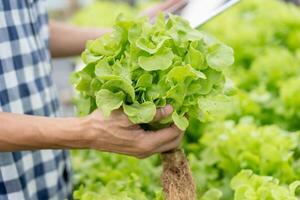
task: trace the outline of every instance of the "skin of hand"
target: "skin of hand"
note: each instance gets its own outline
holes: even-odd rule
[[[141,16],[147,16],[151,18],[154,18],[158,13],[162,12],[167,11],[171,8],[174,7],[179,8],[185,5],[189,1],[187,0],[166,0],[166,1],[159,4],[157,4],[147,9],[141,13]]]
[[[174,125],[170,127],[156,131],[144,131],[140,126],[132,124],[124,113],[119,110],[114,111],[109,118],[104,118],[101,111],[97,110],[87,116],[79,118],[55,118],[8,113],[0,112],[0,152],[9,152],[25,150],[52,149],[92,149],[129,155],[139,158],[144,158],[156,153],[168,151],[178,147],[183,136],[182,132]],[[165,106],[167,107],[158,109],[155,119],[157,121],[172,114],[172,106]]]
[[[113,112],[110,118],[104,119],[100,111],[97,110],[83,120],[91,127],[90,132],[92,136],[91,142],[88,147],[96,150],[112,152],[129,155],[139,158],[145,158],[153,154],[164,152],[177,148],[181,141],[183,134],[175,125],[173,125],[167,128],[156,131],[145,131],[138,125],[131,123],[126,115],[122,111],[118,110]],[[172,106],[167,106],[164,108],[158,109],[154,121],[158,121],[172,113]]]

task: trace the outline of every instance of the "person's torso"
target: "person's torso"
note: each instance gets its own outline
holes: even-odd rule
[[[59,110],[58,102],[56,97],[51,75],[50,57],[48,47],[49,35],[47,13],[44,6],[45,2],[38,0],[4,0],[0,2],[0,92],[0,111],[27,114],[35,115],[54,116],[58,114]]]
[[[46,8],[46,0],[2,0],[0,3],[0,112],[8,112],[32,115],[55,117],[59,115],[59,105],[51,75],[51,60],[48,48],[49,39],[48,20]],[[68,152],[60,150],[44,150],[42,151],[29,151],[0,153],[0,200],[5,199],[62,199],[66,197],[70,191],[70,182],[69,177],[70,169],[70,165],[68,157]]]

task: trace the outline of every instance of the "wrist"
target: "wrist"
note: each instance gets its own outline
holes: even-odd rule
[[[52,142],[53,146],[56,146],[60,148],[73,149],[85,149],[89,148],[89,144],[91,141],[91,135],[89,131],[88,120],[85,118],[60,118],[58,119],[53,119],[53,123],[50,123],[49,126],[50,131],[52,140],[49,140]]]

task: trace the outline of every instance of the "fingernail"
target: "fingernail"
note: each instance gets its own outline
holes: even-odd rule
[[[173,109],[171,105],[166,105],[164,109],[166,114],[168,115],[172,113],[173,111]]]

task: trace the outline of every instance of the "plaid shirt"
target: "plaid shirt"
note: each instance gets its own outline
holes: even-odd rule
[[[0,112],[7,112],[54,117],[59,114],[59,105],[56,93],[51,76],[50,56],[48,48],[49,35],[48,30],[48,21],[46,9],[46,0],[0,0]],[[43,150],[41,151],[27,151],[0,153],[0,200],[36,200],[57,199],[61,200],[67,198],[71,191],[70,176],[70,165],[68,152],[61,150]]]

